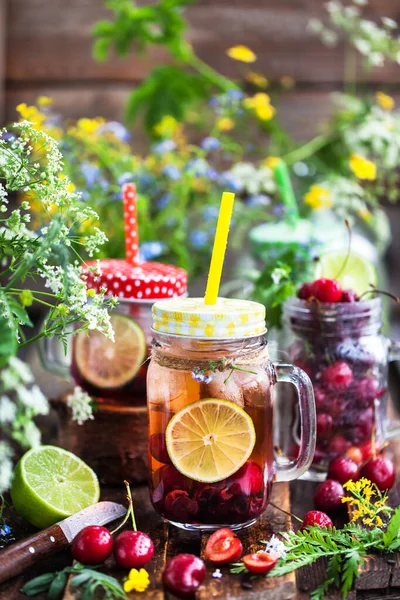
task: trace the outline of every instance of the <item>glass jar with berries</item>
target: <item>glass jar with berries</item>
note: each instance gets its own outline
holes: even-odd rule
[[[400,358],[400,345],[387,339],[382,333],[382,305],[379,297],[359,298],[353,290],[343,290],[339,282],[331,279],[320,279],[312,283],[306,283],[300,289],[297,298],[290,298],[285,302],[283,310],[288,352],[291,361],[306,371],[313,383],[317,415],[317,438],[315,454],[309,477],[315,479],[323,479],[330,460],[338,456],[360,456],[362,461],[370,457],[374,447],[380,448],[387,439],[397,434],[397,429],[391,429],[387,415],[388,361]],[[291,426],[296,433],[298,417],[295,406],[291,416]],[[289,454],[296,449],[291,448]]]

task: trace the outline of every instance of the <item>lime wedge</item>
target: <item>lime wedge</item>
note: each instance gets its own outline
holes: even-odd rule
[[[146,342],[144,332],[136,322],[128,316],[116,314],[111,316],[111,323],[113,327],[115,338],[114,342],[98,331],[82,332],[76,336],[75,345],[75,357],[78,369],[85,380],[99,388],[115,388],[123,386],[135,377],[146,356]]]
[[[341,284],[343,289],[351,289],[359,295],[369,290],[371,284],[376,286],[377,280],[377,275],[374,265],[367,259],[356,253],[352,252],[348,255],[347,250],[331,252],[322,255],[316,265],[315,272],[315,278],[326,278],[338,280]]]
[[[38,528],[45,528],[99,501],[100,489],[96,474],[80,459],[72,453],[55,446],[40,446],[25,453],[16,466],[11,487],[11,497],[17,513]]]
[[[178,412],[169,422],[166,431],[166,443],[169,456],[175,467],[184,475],[197,481],[209,483],[220,481],[235,473],[249,458],[255,445],[256,435],[253,422],[249,415],[235,403],[219,399],[205,399],[190,404]]]

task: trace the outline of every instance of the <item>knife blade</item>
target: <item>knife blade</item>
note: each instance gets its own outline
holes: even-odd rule
[[[120,504],[109,501],[103,501],[88,507],[61,521],[52,526],[16,543],[0,552],[0,583],[1,583],[16,575],[45,557],[60,551],[67,546],[82,529],[89,525],[105,525],[125,515],[127,509]]]

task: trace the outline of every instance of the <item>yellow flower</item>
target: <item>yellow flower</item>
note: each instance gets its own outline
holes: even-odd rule
[[[268,167],[272,169],[282,160],[278,157],[272,156],[270,156],[265,159],[264,164]]]
[[[269,82],[268,81],[266,77],[260,73],[254,72],[248,72],[246,76],[246,80],[256,86],[263,89],[267,88]]]
[[[318,210],[322,208],[330,208],[333,206],[333,202],[330,191],[323,187],[318,185],[312,185],[307,193],[304,197],[304,202],[315,210]]]
[[[39,96],[36,101],[36,102],[39,106],[44,107],[49,106],[53,104],[53,99],[49,97],[45,96]]]
[[[230,48],[226,52],[227,55],[234,60],[247,63],[252,63],[256,61],[257,57],[255,53],[250,49],[246,46],[242,45],[238,45]]]
[[[243,103],[245,107],[249,109],[253,109],[260,120],[270,120],[274,115],[276,111],[274,107],[270,103],[270,96],[263,92],[259,92],[253,96],[244,99]]]
[[[77,126],[79,131],[83,133],[90,134],[94,133],[100,125],[106,121],[102,118],[98,117],[92,119],[86,118],[82,118],[77,121]]]
[[[150,583],[149,575],[145,569],[141,568],[139,571],[136,569],[131,569],[128,576],[123,585],[124,591],[128,593],[132,591],[140,592],[144,592],[146,590]]]
[[[228,131],[233,129],[235,125],[235,123],[232,119],[227,117],[222,117],[224,118],[219,119],[216,124],[217,128],[221,131]]]
[[[378,105],[385,110],[390,111],[392,111],[395,105],[395,103],[394,99],[390,96],[380,91],[378,91],[375,96]]]
[[[358,214],[361,219],[367,222],[371,220],[372,215],[370,211],[365,207],[358,209]]]
[[[360,179],[371,180],[376,180],[376,165],[371,161],[357,154],[352,154],[350,158],[349,165],[354,174]]]
[[[167,115],[162,118],[160,122],[154,126],[154,132],[163,137],[172,137],[176,131],[178,127],[178,123],[175,118],[169,115]]]
[[[17,112],[21,115],[22,119],[29,121],[33,123],[36,129],[40,129],[47,116],[40,112],[36,106],[27,106],[26,103],[20,103],[16,108]]]

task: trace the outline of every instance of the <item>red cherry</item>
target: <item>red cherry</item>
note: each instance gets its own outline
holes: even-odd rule
[[[172,593],[182,597],[189,597],[193,596],[205,578],[206,570],[204,562],[196,556],[191,554],[179,554],[167,562],[163,574],[163,580],[164,584]]]
[[[371,405],[374,399],[380,397],[380,388],[379,381],[375,378],[370,376],[362,379],[357,382],[354,387],[354,392],[359,406],[364,407],[372,406]]]
[[[266,552],[262,552],[260,553],[250,554],[243,557],[243,562],[248,570],[252,573],[260,575],[265,574],[272,570],[276,565],[278,561],[278,557],[272,555]]]
[[[165,434],[161,433],[156,433],[158,434],[154,434],[150,437],[149,444],[150,454],[159,462],[167,464],[171,463],[171,461],[167,450],[165,438]]]
[[[83,564],[91,565],[103,563],[111,554],[113,547],[113,539],[108,529],[104,527],[91,525],[84,528],[76,535],[71,544],[71,550],[73,558]]]
[[[193,483],[192,481],[183,475],[172,465],[165,465],[159,468],[154,474],[153,481],[154,479],[154,495],[162,497],[172,490],[179,490],[190,491],[190,488]]]
[[[317,525],[322,528],[330,528],[334,526],[329,516],[323,512],[315,510],[306,513],[303,519],[302,525],[300,529],[303,530],[310,526]]]
[[[314,394],[316,407],[318,410],[322,410],[326,408],[327,402],[327,396],[324,390],[318,386],[314,386]]]
[[[264,489],[264,481],[263,472],[260,466],[255,461],[248,461],[233,475],[228,479],[227,486],[228,492],[232,493],[235,495],[241,494],[250,495],[256,495],[262,493]]]
[[[362,454],[362,457],[363,461],[366,461],[379,451],[379,448],[375,441],[374,449],[375,451],[374,453],[373,449],[372,442],[373,441],[369,440],[359,445],[359,448]]]
[[[176,520],[180,522],[185,522],[193,519],[193,516],[197,514],[198,510],[198,503],[190,498],[187,492],[182,490],[173,490],[166,495],[165,502],[165,509],[167,516],[173,520]]]
[[[346,450],[345,455],[346,457],[351,459],[356,465],[360,465],[363,461],[363,454],[361,448],[360,448],[356,446],[353,446]]]
[[[304,283],[300,288],[298,292],[298,297],[303,300],[307,300],[313,296],[313,283],[307,282],[309,283]]]
[[[319,484],[315,492],[314,499],[315,508],[324,512],[331,513],[336,511],[341,508],[342,504],[341,499],[345,494],[343,487],[338,481],[327,479],[327,480]]]
[[[325,369],[322,373],[322,380],[329,388],[337,390],[343,390],[349,387],[353,379],[353,374],[352,370],[348,364],[344,361],[337,361]]]
[[[214,532],[210,537],[207,542],[205,553],[206,558],[217,564],[223,564],[232,562],[240,558],[243,550],[243,547],[241,542],[231,529],[227,528],[223,528]]]
[[[334,455],[343,455],[346,451],[352,444],[342,436],[338,434],[331,438],[328,444],[328,448],[327,449],[329,454]]]
[[[114,552],[115,559],[118,566],[128,569],[135,568],[140,568],[146,565],[151,559],[154,553],[154,546],[152,541],[149,536],[142,532],[127,530],[118,535],[115,541]]]
[[[322,302],[327,303],[335,303],[339,302],[342,296],[342,289],[340,284],[337,280],[322,278],[315,281],[312,285],[312,293],[316,298]]]
[[[332,435],[333,427],[333,420],[331,416],[325,413],[317,414],[317,436],[319,440],[325,440],[329,439]]]
[[[380,491],[390,490],[393,486],[395,481],[395,468],[393,462],[387,458],[382,456],[370,460],[364,465],[361,471],[361,475],[377,485]]]
[[[352,290],[343,290],[342,297],[341,295],[340,302],[347,303],[353,303],[357,301],[358,297],[356,293]]]
[[[354,461],[347,457],[338,457],[333,459],[330,463],[327,475],[328,479],[332,479],[337,481],[342,484],[343,484],[350,480],[357,481],[359,478],[359,470],[357,465]]]

